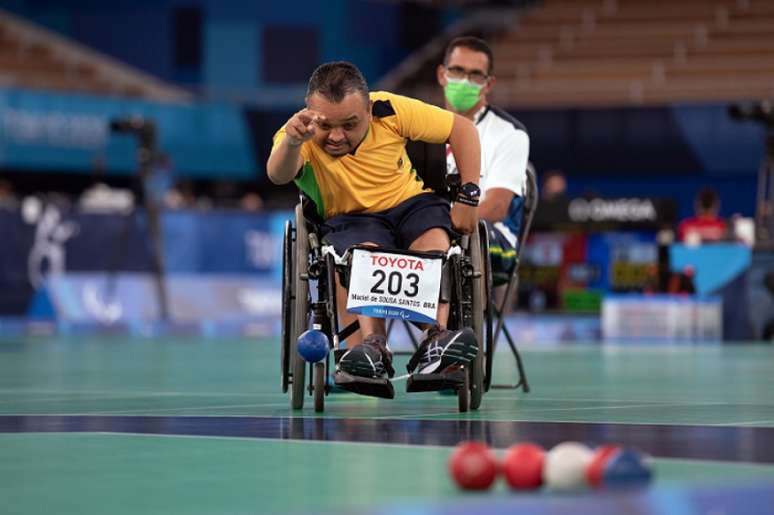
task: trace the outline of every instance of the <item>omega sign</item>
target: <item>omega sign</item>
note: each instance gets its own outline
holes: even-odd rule
[[[612,199],[596,199],[588,200],[580,198],[572,200],[569,205],[569,217],[574,222],[585,222],[589,221],[598,222],[652,222],[657,220],[656,208],[650,199],[634,198]]]

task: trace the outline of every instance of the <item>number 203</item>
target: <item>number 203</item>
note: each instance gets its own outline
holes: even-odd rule
[[[399,294],[403,288],[403,275],[399,272],[395,271],[387,274],[382,270],[374,270],[371,276],[377,278],[377,282],[372,287],[370,293],[383,294],[386,292],[382,287],[386,280],[387,293],[394,295]],[[407,287],[403,293],[408,297],[415,297],[418,293],[419,276],[415,273],[410,273],[406,275]]]

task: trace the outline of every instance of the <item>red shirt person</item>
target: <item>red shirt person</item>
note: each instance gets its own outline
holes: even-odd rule
[[[720,201],[716,192],[708,187],[704,187],[697,195],[695,202],[695,216],[684,220],[678,225],[678,237],[680,241],[689,243],[716,242],[725,239],[727,232],[727,225],[725,221],[718,216]]]

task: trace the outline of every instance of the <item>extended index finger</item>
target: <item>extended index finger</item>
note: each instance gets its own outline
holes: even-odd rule
[[[296,117],[305,125],[309,124],[314,118],[314,112],[307,109],[303,109],[296,114]]]
[[[317,111],[308,108],[299,112],[299,116],[302,121],[306,124],[313,122],[319,122],[325,120],[325,116],[321,113]]]

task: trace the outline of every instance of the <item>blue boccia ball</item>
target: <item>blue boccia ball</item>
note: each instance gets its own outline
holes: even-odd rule
[[[306,331],[299,336],[297,346],[299,354],[308,362],[316,362],[320,361],[326,357],[329,351],[329,344],[327,336],[322,332],[316,329],[312,329]]]

